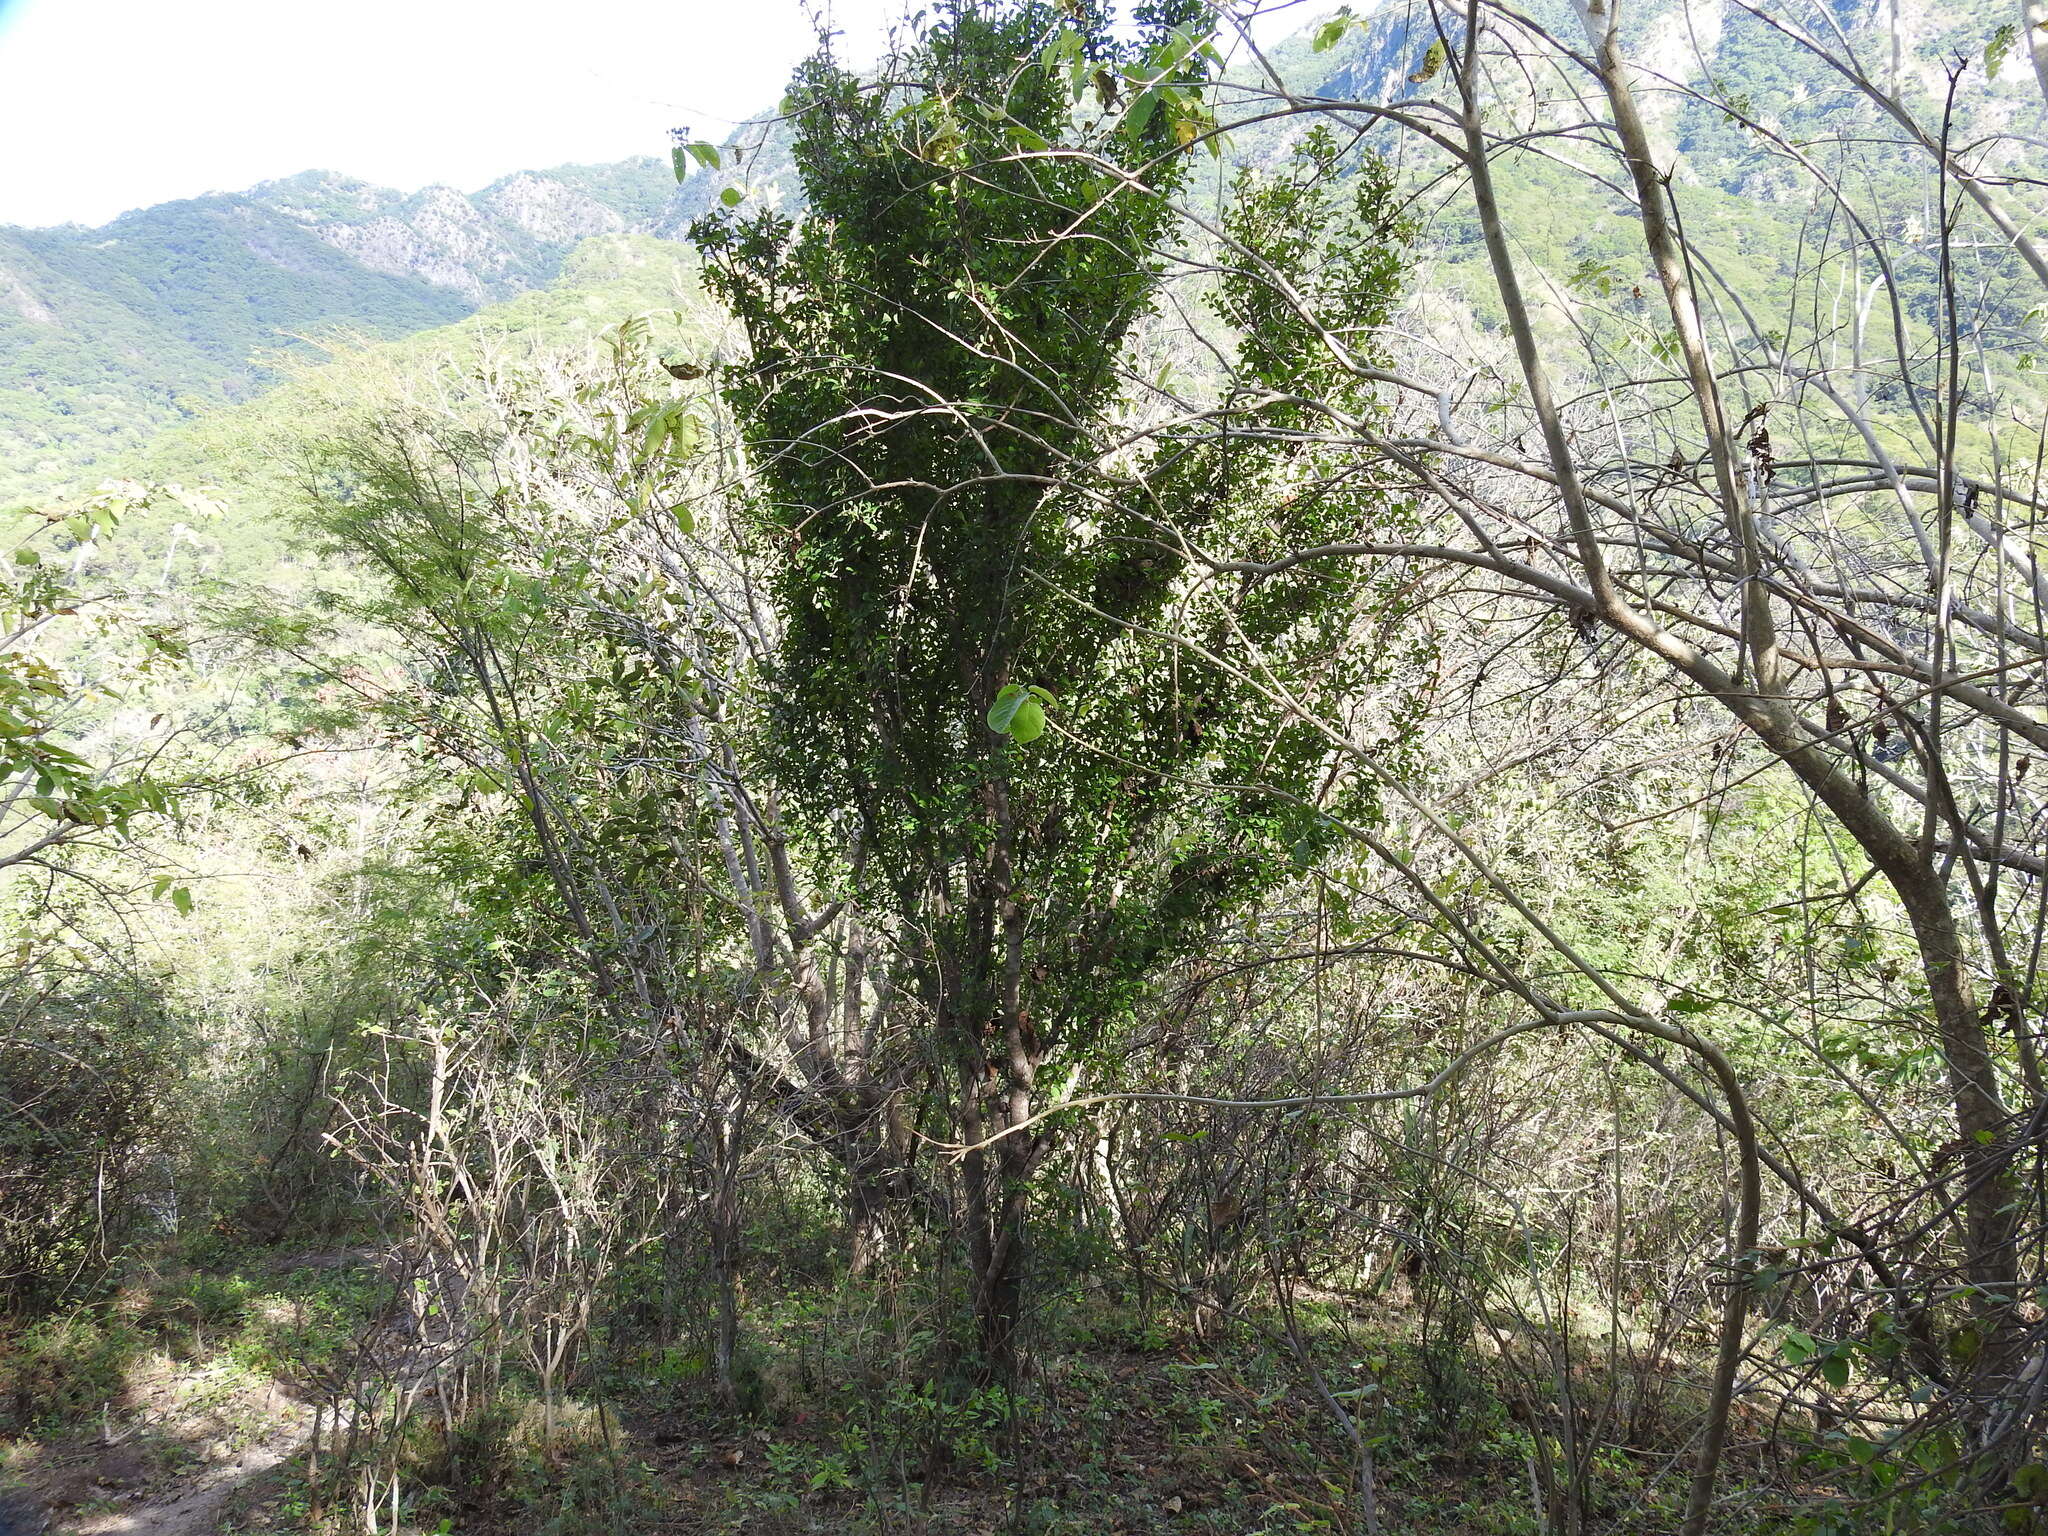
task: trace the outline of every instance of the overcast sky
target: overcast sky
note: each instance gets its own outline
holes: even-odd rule
[[[184,0],[0,0],[0,224],[99,223],[130,208],[321,167],[409,190],[440,181],[471,190],[514,170],[667,151],[666,131],[676,124],[720,140],[735,121],[771,107],[813,37],[800,0]],[[901,0],[832,0],[849,60],[869,62]]]

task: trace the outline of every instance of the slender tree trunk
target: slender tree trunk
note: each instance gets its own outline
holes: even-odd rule
[[[984,1201],[982,1218],[977,1221],[974,1249],[974,1308],[981,1367],[992,1380],[1013,1380],[1019,1365],[1019,1339],[1023,1302],[1023,1256],[1029,1216],[1027,1170],[1016,1166],[1017,1159],[999,1153],[984,1165],[996,1186]]]
[[[2021,25],[2024,43],[2033,66],[2044,100],[2048,100],[2048,5],[2041,0],[2023,0],[2021,8]]]
[[[740,1232],[738,1186],[738,1161],[742,1145],[737,1112],[722,1112],[713,1128],[715,1143],[714,1195],[707,1225],[716,1309],[712,1355],[715,1390],[722,1405],[730,1409],[739,1401],[735,1372],[738,1331],[737,1275],[739,1263]]]
[[[1826,806],[1892,884],[1912,923],[1945,1060],[1959,1136],[1966,1230],[1965,1274],[2000,1304],[2010,1302],[2016,1272],[2007,1151],[1999,1144],[2007,1122],[1985,1024],[1970,992],[1966,953],[1930,852],[1913,844],[1827,751],[1809,741],[1783,698],[1775,626],[1762,573],[1762,543],[1738,463],[1738,453],[1671,211],[1667,178],[1655,165],[1609,0],[1580,0],[1581,14],[1637,195],[1647,249],[1659,275],[1693,387],[1714,469],[1716,491],[1741,556],[1744,648],[1750,676],[1718,680],[1714,690],[1731,712],[1748,724]],[[1647,628],[1639,616],[1627,612],[1622,629]],[[1606,616],[1611,621],[1625,613],[1618,601]]]
[[[872,1272],[882,1255],[885,1235],[885,1216],[890,1197],[885,1184],[864,1170],[856,1169],[850,1172],[848,1200],[849,1242],[849,1273],[857,1279]]]

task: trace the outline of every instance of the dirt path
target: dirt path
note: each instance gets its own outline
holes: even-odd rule
[[[202,1410],[185,1417],[171,1408],[184,1384],[172,1378],[153,1385],[141,1424],[109,1445],[96,1439],[71,1442],[28,1478],[10,1524],[7,1508],[0,1504],[0,1536],[213,1536],[234,1496],[302,1451],[311,1436],[311,1409],[273,1387],[209,1396]]]
[[[227,1504],[234,1494],[265,1473],[286,1462],[307,1444],[309,1430],[295,1425],[239,1452],[230,1459],[210,1464],[168,1488],[144,1489],[127,1508],[79,1517],[51,1527],[52,1536],[181,1536],[214,1536]]]
[[[222,1356],[184,1362],[160,1353],[132,1370],[116,1412],[107,1416],[98,1433],[80,1431],[40,1444],[32,1460],[15,1471],[21,1486],[0,1493],[0,1536],[214,1536],[243,1493],[304,1450],[311,1437],[315,1414],[301,1390],[236,1369]],[[342,1249],[293,1255],[279,1263],[282,1272],[376,1264],[382,1256],[374,1250]]]

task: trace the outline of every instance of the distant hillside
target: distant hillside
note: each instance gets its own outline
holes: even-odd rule
[[[0,229],[0,496],[19,496],[61,481],[87,462],[136,447],[165,428],[259,391],[275,379],[265,360],[303,345],[298,338],[337,331],[390,337],[448,323],[487,303],[546,285],[582,240],[652,225],[678,188],[666,163],[645,156],[616,164],[518,173],[471,195],[437,186],[409,195],[330,173],[310,172],[234,194],[215,194],[130,212],[99,228]]]
[[[551,284],[579,241],[623,232],[676,240],[732,186],[748,207],[801,205],[786,127],[767,120],[742,127],[726,145],[722,166],[676,183],[667,161],[651,157],[514,174],[472,195],[439,186],[408,195],[324,171],[132,212],[101,228],[0,229],[0,500],[45,490],[139,447],[163,430],[264,389],[278,377],[270,363],[311,335],[393,337],[447,324],[492,303]],[[1653,133],[1673,158],[1689,233],[1730,291],[1768,316],[1797,288],[1810,216],[1808,188],[1716,101],[1740,82],[1739,104],[1795,139],[1848,127],[1860,142],[1858,183],[1901,246],[1896,273],[1909,314],[1923,318],[1937,292],[1923,209],[1924,167],[1817,64],[1730,0],[1643,0],[1632,21],[1642,59],[1669,84],[1644,96]],[[1568,324],[1575,288],[1646,283],[1626,201],[1562,167],[1540,147],[1503,157],[1498,175],[1509,225],[1525,258],[1548,270],[1538,300],[1555,323]],[[1268,53],[1293,90],[1324,99],[1386,101],[1444,91],[1414,79],[1432,38],[1426,18],[1396,4],[1359,4],[1364,21],[1326,52],[1313,51],[1314,24]],[[1896,37],[1905,92],[1936,121],[1944,62],[1985,55],[2009,6],[2000,0],[1830,0],[1829,11],[1857,45],[1883,57]],[[1433,288],[1488,325],[1494,304],[1470,210],[1427,190],[1437,170],[1410,145],[1403,153],[1419,197],[1416,289]],[[1219,196],[1236,165],[1270,165],[1285,156],[1304,120],[1273,115],[1250,70],[1219,91],[1220,117],[1235,127],[1222,162],[1190,189],[1198,203]],[[2011,262],[1983,254],[1975,283],[2000,372],[2041,345]],[[2006,50],[1985,121],[1958,125],[1964,141],[2040,108],[2024,48]],[[2048,173],[2023,134],[1999,141],[2017,189]],[[1532,0],[1532,10],[1569,39],[1577,28],[1562,0]]]
[[[290,444],[303,439],[312,424],[336,422],[368,404],[403,397],[409,382],[430,376],[439,367],[465,367],[481,354],[512,360],[588,341],[630,316],[688,312],[693,318],[687,330],[664,318],[655,324],[658,337],[693,357],[709,344],[695,254],[689,247],[642,233],[591,237],[569,252],[547,285],[487,304],[451,323],[377,341],[358,334],[339,338],[330,356],[280,359],[281,381],[258,397],[160,433],[140,449],[95,463],[95,471],[147,480],[220,486],[240,514],[260,519],[291,498],[297,473]]]
[[[700,362],[713,353],[716,325],[697,279],[697,260],[687,247],[642,233],[588,238],[569,253],[548,285],[490,303],[454,322],[375,342],[342,338],[329,356],[280,359],[281,381],[258,396],[162,431],[140,448],[94,460],[89,475],[210,486],[232,513],[227,518],[194,523],[180,508],[161,508],[136,519],[106,556],[125,581],[131,568],[146,585],[220,578],[277,592],[298,590],[308,568],[320,561],[285,512],[301,499],[302,456],[306,443],[340,429],[357,415],[406,398],[445,369],[465,370],[483,356],[512,363],[587,343],[628,317],[654,315],[651,334],[664,352]]]

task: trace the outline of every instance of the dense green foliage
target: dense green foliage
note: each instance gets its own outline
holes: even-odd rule
[[[1390,517],[1367,489],[1319,495],[1314,464],[1284,445],[1302,418],[1282,405],[1258,413],[1259,431],[1225,440],[1172,432],[1133,463],[1118,452],[1135,419],[1124,344],[1155,304],[1188,123],[1175,94],[1198,86],[1207,67],[1186,11],[1159,11],[1130,45],[1028,5],[993,21],[967,6],[945,16],[907,63],[920,93],[903,102],[824,62],[799,75],[791,94],[808,217],[714,218],[698,227],[718,292],[749,332],[752,366],[727,392],[752,454],[783,639],[773,664],[775,764],[802,815],[841,829],[872,880],[871,919],[898,935],[965,1143],[973,1259],[993,1349],[1009,1350],[1025,1186],[1047,1143],[1031,1131],[1039,1095],[1070,1092],[1110,1064],[1104,1053],[1159,972],[1326,845],[1337,819],[1365,814],[1355,793],[1332,792],[1331,748],[1313,721],[1370,670],[1346,650],[1360,585],[1332,570],[1220,592],[1191,585],[1190,543],[1223,556],[1271,540],[1314,543]],[[1333,254],[1304,230],[1332,227],[1330,196],[1292,184],[1249,192],[1231,230],[1272,271],[1298,281],[1327,260],[1331,323],[1364,331],[1390,313],[1398,264],[1383,244],[1387,180],[1365,182],[1357,232]],[[1259,397],[1334,386],[1250,281],[1226,278],[1214,301],[1219,320],[1250,338],[1230,389]],[[1148,82],[1107,132],[1074,132],[1072,77],[1112,68]],[[1246,646],[1290,679],[1292,698],[1244,690],[1213,652]]]
[[[504,217],[493,255],[436,277],[483,308],[402,336],[323,336],[257,397],[151,439],[123,483],[23,514],[0,600],[0,1524],[424,1536],[557,1532],[1571,1536],[2019,1536],[2048,1529],[2047,1050],[2048,606],[2034,344],[2048,255],[2032,243],[2043,92],[2021,33],[1982,8],[1831,9],[1841,35],[1786,7],[1540,7],[1336,15],[1252,59],[1198,6],[946,0],[858,74],[823,50],[746,142],[639,161],[398,199],[325,175],[132,217],[229,266],[239,218],[306,269],[255,307],[274,320],[360,292],[335,261],[446,218]],[[207,271],[178,323],[209,368],[246,361],[254,325]]]

